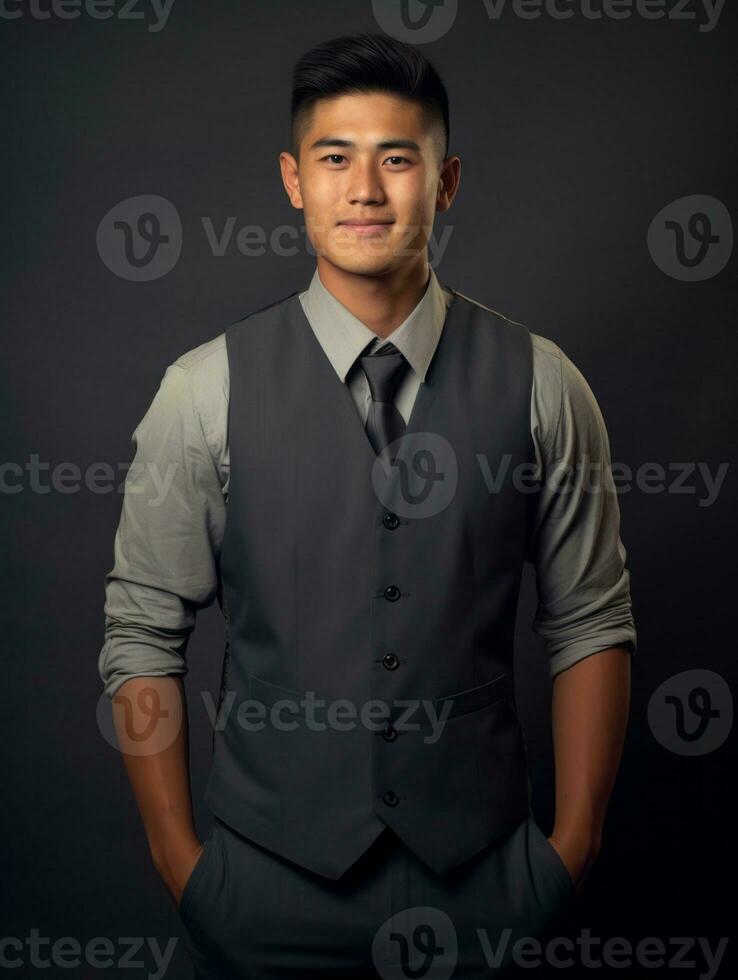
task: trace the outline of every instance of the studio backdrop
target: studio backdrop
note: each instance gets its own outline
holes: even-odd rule
[[[4,163],[2,547],[2,897],[0,971],[16,977],[190,977],[183,925],[155,869],[115,737],[98,669],[104,627],[103,602],[135,428],[146,412],[169,364],[247,314],[308,286],[315,264],[301,212],[292,208],[279,178],[278,154],[288,147],[290,71],[299,54],[324,39],[358,31],[380,32],[421,47],[448,86],[451,110],[450,152],[462,158],[461,186],[451,209],[436,218],[427,256],[440,281],[554,341],[586,376],[607,423],[638,638],[627,741],[607,816],[601,853],[578,900],[572,935],[579,943],[557,967],[544,959],[533,976],[663,976],[728,977],[734,916],[734,822],[735,538],[736,196],[735,4],[712,0],[354,0],[339,1],[9,0],[2,5]],[[517,614],[515,687],[527,745],[536,818],[551,831],[554,793],[548,663],[530,624],[536,609],[535,575],[527,565]],[[187,653],[192,789],[198,833],[204,839],[213,821],[202,799],[212,751],[212,710],[220,683],[225,634],[223,617],[217,603],[200,612]]]

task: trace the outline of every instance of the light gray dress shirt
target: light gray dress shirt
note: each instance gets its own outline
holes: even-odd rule
[[[127,475],[122,510],[114,544],[114,566],[105,578],[105,639],[97,662],[105,691],[111,698],[124,681],[135,675],[157,676],[187,673],[186,649],[198,610],[214,602],[218,588],[217,561],[225,529],[229,483],[228,412],[229,376],[224,332],[186,353],[167,367],[156,395],[132,436],[135,455]],[[530,420],[538,476],[544,479],[535,504],[534,562],[539,603],[531,627],[543,640],[551,676],[612,645],[637,650],[625,550],[619,535],[620,511],[610,468],[610,447],[603,416],[585,378],[555,343],[532,333],[533,377]],[[364,372],[352,365],[372,340],[375,347],[391,340],[409,363],[394,400],[406,423],[442,332],[452,294],[441,286],[432,269],[424,296],[405,321],[383,342],[324,287],[316,269],[308,289],[299,295],[307,320],[341,381],[347,383],[362,421],[366,422],[371,396]]]

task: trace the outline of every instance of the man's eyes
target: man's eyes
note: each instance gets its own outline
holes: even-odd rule
[[[346,159],[345,155],[339,154],[330,154],[321,159],[333,162],[339,162]],[[394,155],[386,158],[391,161],[398,161],[408,163],[413,162],[408,158],[398,155]],[[338,158],[338,161],[335,159]]]

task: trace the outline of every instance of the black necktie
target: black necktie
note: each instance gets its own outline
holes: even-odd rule
[[[388,343],[374,353],[361,356],[359,361],[369,383],[372,398],[366,422],[366,432],[378,456],[387,445],[400,437],[405,430],[406,426],[404,419],[394,404],[393,397],[403,375],[409,364],[393,343]]]

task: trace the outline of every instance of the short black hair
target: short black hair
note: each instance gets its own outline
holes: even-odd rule
[[[381,34],[361,33],[333,38],[317,45],[300,57],[293,69],[291,108],[291,145],[293,155],[298,159],[300,143],[310,123],[312,107],[317,100],[352,93],[385,92],[414,101],[422,107],[429,127],[442,123],[446,142],[439,141],[439,149],[443,148],[442,160],[448,155],[450,132],[449,105],[447,92],[442,80],[430,61],[413,46]]]

